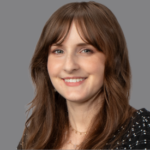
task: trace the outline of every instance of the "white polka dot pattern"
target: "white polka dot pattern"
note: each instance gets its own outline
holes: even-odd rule
[[[137,112],[135,113],[137,113],[136,117],[132,117],[132,118],[134,122],[134,125],[133,123],[132,127],[125,136],[129,139],[128,140],[125,144],[124,142],[124,138],[122,141],[122,146],[118,147],[115,148],[118,149],[142,149],[147,150],[145,149],[150,149],[150,111],[149,111],[144,108],[137,110]],[[130,131],[130,135],[129,133]],[[117,144],[119,144],[118,142]]]

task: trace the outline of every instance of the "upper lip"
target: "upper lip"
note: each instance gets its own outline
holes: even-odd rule
[[[76,79],[87,78],[85,77],[66,77],[64,78],[61,79]]]

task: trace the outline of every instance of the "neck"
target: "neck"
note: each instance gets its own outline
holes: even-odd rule
[[[68,112],[69,120],[72,127],[74,129],[80,132],[87,132],[87,131],[90,126],[90,125],[92,122],[93,117],[97,114],[101,107],[102,98],[100,94],[99,96],[99,91],[92,99],[88,100],[87,100],[84,102],[75,101],[71,101],[67,100],[66,103],[67,101]]]

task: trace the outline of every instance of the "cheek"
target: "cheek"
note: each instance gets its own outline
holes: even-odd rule
[[[92,74],[95,75],[99,75],[100,76],[104,74],[104,64],[103,60],[99,58],[94,58],[96,59],[92,59],[88,61],[87,60],[85,64],[85,61],[82,66],[83,66],[83,67],[86,71],[87,72],[92,75]]]
[[[86,62],[86,65],[84,62],[84,68],[87,73],[88,73],[90,78],[88,79],[90,79],[88,83],[89,87],[94,87],[92,88],[94,91],[98,91],[96,90],[98,89],[103,85],[104,77],[105,62],[103,58],[104,57],[94,57],[96,58],[89,60],[90,61]]]
[[[57,76],[60,70],[61,64],[62,63],[60,63],[57,61],[53,59],[48,58],[50,59],[48,59],[47,67],[49,75],[50,76]]]

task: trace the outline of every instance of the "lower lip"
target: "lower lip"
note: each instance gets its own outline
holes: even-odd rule
[[[86,79],[82,80],[84,81],[74,82],[65,82],[65,80],[63,78],[64,83],[68,86],[73,86],[71,87],[76,86],[78,86],[82,84]]]

